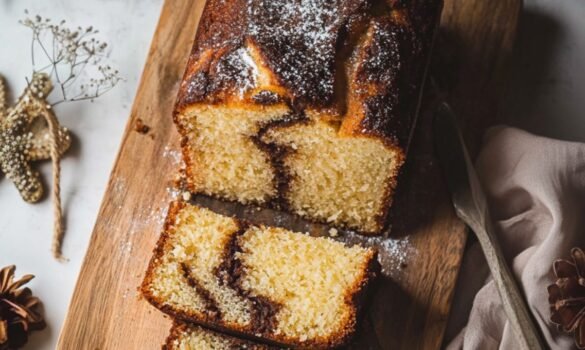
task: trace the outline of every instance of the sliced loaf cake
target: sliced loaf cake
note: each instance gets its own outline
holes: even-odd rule
[[[424,75],[442,4],[441,0],[209,0],[204,10],[193,49],[179,91],[174,118],[183,139],[182,144],[189,190],[233,201],[258,204],[288,211],[311,220],[354,229],[366,234],[378,234],[384,228],[418,108]]]
[[[195,325],[190,325],[179,322],[175,322],[166,341],[163,350],[277,350],[275,348],[230,336]]]
[[[358,312],[367,288],[379,269],[375,251],[357,246],[350,247],[327,238],[318,238],[280,228],[251,225],[231,217],[224,216],[200,207],[175,201],[171,206],[164,231],[159,241],[142,286],[143,295],[157,308],[176,318],[248,337],[256,337],[279,345],[317,349],[334,347],[346,342],[355,331]]]

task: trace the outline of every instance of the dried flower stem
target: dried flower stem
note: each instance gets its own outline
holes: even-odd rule
[[[50,19],[37,16],[25,19],[19,22],[32,30],[31,53],[33,76],[41,72],[46,73],[51,81],[57,85],[56,94],[60,95],[50,102],[46,96],[33,96],[42,101],[43,109],[41,114],[48,125],[50,138],[50,155],[53,167],[53,188],[52,195],[54,211],[54,221],[52,251],[54,256],[59,260],[63,260],[61,249],[64,234],[63,215],[60,194],[60,162],[59,137],[60,125],[51,107],[62,103],[88,100],[92,101],[114,88],[121,79],[118,75],[118,71],[103,63],[107,59],[106,52],[107,44],[96,39],[97,30],[90,26],[84,29],[78,27],[75,31],[65,27],[65,20],[55,25]]]
[[[103,62],[107,59],[106,50],[108,45],[94,37],[100,32],[92,27],[72,29],[65,27],[66,22],[64,20],[55,25],[50,19],[37,16],[25,19],[19,22],[32,30],[31,53],[33,72],[46,72],[57,85],[56,93],[60,95],[50,104],[54,106],[62,103],[88,100],[92,101],[114,88],[121,79],[118,74],[119,72]]]

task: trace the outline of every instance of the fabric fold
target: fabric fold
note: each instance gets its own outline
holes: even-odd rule
[[[559,258],[568,258],[572,247],[585,248],[585,144],[548,139],[512,127],[498,126],[486,131],[482,148],[476,163],[476,168],[487,196],[497,235],[504,252],[546,341],[552,349],[575,349],[572,336],[560,333],[550,321],[547,286],[553,283],[552,262]],[[459,277],[453,308],[446,335],[449,342],[447,349],[518,349],[514,335],[505,315],[496,287],[489,274],[479,245],[476,241],[466,252],[464,263],[475,262],[472,266],[464,266]],[[486,283],[478,288],[477,278],[486,278]]]

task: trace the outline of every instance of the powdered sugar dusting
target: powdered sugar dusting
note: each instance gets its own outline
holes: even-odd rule
[[[171,201],[175,201],[176,200],[181,196],[183,192],[177,188],[173,186],[169,186],[168,188],[167,186],[167,192],[169,197]]]
[[[140,208],[134,208],[132,212],[132,222],[130,228],[120,240],[119,247],[120,254],[128,255],[132,254],[134,247],[135,235],[140,234],[147,230],[157,232],[161,232],[165,221],[168,209],[168,203],[178,198],[182,193],[170,184],[166,189],[166,196],[162,196],[155,201],[148,203],[141,203]],[[173,169],[178,168],[183,163],[180,151],[173,147],[166,145],[161,152],[162,157],[170,159]],[[112,194],[116,203],[120,202],[118,208],[122,208],[122,200],[116,200],[116,198],[124,196],[127,191],[125,181],[119,178],[115,179]],[[174,182],[170,181],[167,183],[172,184]]]
[[[144,233],[146,230],[154,232],[157,234],[161,232],[167,215],[170,198],[166,197],[161,200],[145,206],[135,211],[132,219],[132,223],[129,229],[120,240],[118,248],[122,255],[129,255],[133,253],[134,249],[135,235]]]
[[[378,258],[381,265],[383,274],[397,280],[401,278],[402,272],[408,268],[408,264],[416,253],[416,249],[413,245],[409,236],[395,238],[380,236],[368,237],[359,235],[354,233],[350,233],[345,238],[349,244],[353,244],[357,243],[365,247],[375,248],[378,252]]]
[[[163,150],[162,155],[165,158],[170,158],[172,162],[173,167],[181,164],[182,162],[181,152],[177,149],[168,145],[166,145]]]
[[[300,106],[307,104],[324,106],[330,104],[334,98],[337,48],[340,40],[345,40],[346,27],[354,19],[365,15],[368,7],[368,0],[243,0],[235,7],[223,2],[215,2],[215,11],[222,14],[209,23],[198,44],[194,58],[200,60],[196,64],[200,67],[185,79],[180,99],[181,103],[188,104],[209,99],[213,101],[235,95],[243,95],[256,84],[257,66],[247,50],[252,46],[257,49],[267,67],[277,78],[278,82],[290,92],[293,102]]]
[[[115,177],[112,182],[113,182],[111,189],[111,203],[117,207],[118,209],[122,209],[123,202],[127,193],[127,187],[126,183],[124,179],[120,177]]]
[[[265,52],[269,53],[267,59],[271,62],[276,74],[282,77],[285,82],[291,84],[291,88],[299,95],[304,96],[314,94],[318,96],[331,96],[333,91],[335,48],[339,28],[345,19],[339,9],[344,8],[343,1],[321,0],[299,0],[295,1],[261,0],[248,0],[248,12],[249,20],[247,30],[248,34],[254,38]],[[271,51],[278,55],[270,55]]]
[[[258,74],[258,68],[255,62],[251,56],[250,55],[247,49],[238,49],[238,54],[239,56],[246,66],[250,67],[252,71],[252,76],[255,80]]]
[[[251,19],[261,19],[261,21],[251,21],[248,27],[249,34],[257,36],[270,37],[277,39],[284,37],[294,40],[300,40],[309,45],[320,45],[324,42],[333,39],[331,31],[335,26],[335,21],[340,19],[338,15],[338,7],[330,6],[337,1],[325,0],[278,1],[270,0],[259,1],[257,0],[248,0],[248,9]],[[273,30],[267,30],[268,25]]]
[[[243,94],[256,85],[256,78],[258,74],[258,69],[254,61],[246,48],[242,47],[231,52],[222,58],[218,64],[217,67],[214,78],[220,84],[227,84],[227,82],[233,82],[236,92],[241,97]]]
[[[234,93],[241,98],[248,91],[256,86],[258,71],[256,64],[245,47],[239,47],[228,52],[222,56],[213,67],[211,67],[209,72],[201,71],[195,74],[188,79],[187,88],[187,95],[189,99],[196,99],[205,97],[207,93],[223,91]]]
[[[414,248],[411,244],[409,237],[397,239],[388,238],[384,239],[377,245],[382,267],[383,265],[383,273],[388,274],[394,274],[398,271],[406,268],[409,255],[413,252]]]

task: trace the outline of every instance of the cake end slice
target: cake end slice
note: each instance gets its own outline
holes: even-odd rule
[[[197,326],[179,322],[175,322],[165,343],[162,350],[206,350],[210,349],[219,350],[233,350],[237,349],[254,350],[273,350],[277,349],[266,345],[260,344],[230,336]]]

